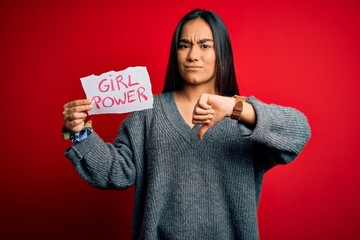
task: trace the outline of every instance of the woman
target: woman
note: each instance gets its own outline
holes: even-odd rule
[[[63,114],[66,129],[70,131],[75,144],[65,152],[81,176],[95,187],[110,189],[123,189],[135,185],[135,203],[133,217],[133,239],[258,239],[257,210],[261,189],[263,174],[275,165],[288,163],[297,157],[310,137],[310,129],[305,116],[295,109],[262,103],[254,97],[245,98],[233,95],[238,94],[233,62],[231,45],[225,25],[215,13],[210,11],[194,10],[183,17],[176,29],[173,38],[165,85],[163,93],[155,96],[153,109],[134,112],[127,117],[121,125],[114,144],[106,143],[95,133],[85,127],[86,111],[92,108],[90,100],[78,100],[65,104]]]

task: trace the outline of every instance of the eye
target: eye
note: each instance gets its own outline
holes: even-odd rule
[[[178,47],[178,49],[182,49],[189,48],[189,46],[185,44],[180,44]]]
[[[207,45],[205,44],[201,46],[202,48],[206,49],[211,48],[211,45]]]

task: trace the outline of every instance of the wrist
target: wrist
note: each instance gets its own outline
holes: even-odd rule
[[[69,138],[72,142],[76,143],[80,142],[85,139],[92,133],[92,129],[91,129],[88,127],[84,127],[80,132],[72,133],[71,133]]]
[[[227,108],[226,115],[224,116],[228,117],[232,117],[231,116],[233,112],[234,107],[236,102],[236,99],[233,97],[226,97],[227,99],[227,105],[226,103]]]
[[[85,125],[81,131],[77,132],[69,131],[64,125],[62,129],[62,134],[64,139],[68,139],[75,143],[79,142],[87,138],[92,132],[92,122],[90,119],[89,121],[85,123]]]

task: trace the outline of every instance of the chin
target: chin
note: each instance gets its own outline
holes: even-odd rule
[[[185,80],[186,83],[191,84],[197,84],[201,83],[201,81],[194,79],[190,79],[192,80]]]

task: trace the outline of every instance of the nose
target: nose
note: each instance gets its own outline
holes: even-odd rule
[[[187,61],[191,61],[190,62],[194,61],[198,61],[199,57],[199,53],[200,54],[196,47],[197,46],[192,45],[194,46],[191,46],[187,56]]]

